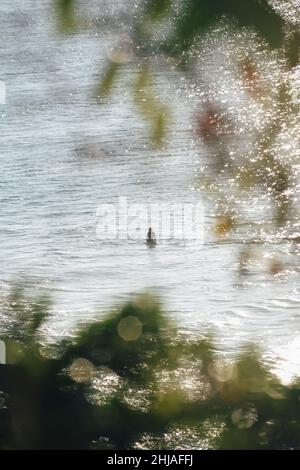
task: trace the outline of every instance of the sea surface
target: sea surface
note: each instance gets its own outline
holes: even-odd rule
[[[6,103],[0,105],[0,215],[0,296],[5,298],[13,282],[30,282],[34,289],[48,290],[54,301],[54,316],[48,330],[49,338],[67,335],[76,325],[100,316],[110,308],[143,291],[151,291],[160,297],[164,308],[182,331],[192,335],[216,334],[218,351],[228,357],[251,342],[257,344],[286,380],[296,374],[300,375],[300,306],[299,259],[286,243],[266,248],[267,260],[275,253],[291,258],[291,266],[278,276],[256,272],[241,279],[238,267],[241,244],[235,239],[218,240],[213,233],[214,216],[211,204],[198,188],[196,181],[201,162],[208,159],[207,149],[193,138],[192,125],[200,103],[180,74],[158,59],[155,68],[158,93],[172,110],[169,139],[163,148],[155,148],[149,142],[149,129],[134,105],[130,85],[135,78],[136,68],[130,63],[124,65],[110,101],[100,105],[95,98],[96,83],[105,69],[110,52],[126,33],[126,2],[102,2],[116,18],[112,25],[105,21],[79,33],[63,35],[58,33],[53,1],[47,0],[0,0],[0,80],[6,84]],[[117,204],[120,196],[127,198],[128,204],[203,203],[205,217],[204,240],[160,242],[155,249],[149,250],[144,241],[148,228],[146,220],[140,240],[101,240],[97,237],[98,207],[103,204]],[[98,12],[95,1],[91,16]]]

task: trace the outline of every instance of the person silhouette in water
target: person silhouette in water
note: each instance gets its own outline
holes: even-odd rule
[[[150,226],[148,231],[147,238],[147,244],[149,247],[153,247],[156,246],[156,241],[155,234],[151,227]]]

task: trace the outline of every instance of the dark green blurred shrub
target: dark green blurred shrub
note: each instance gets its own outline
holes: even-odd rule
[[[34,313],[34,308],[15,293],[10,316],[19,318],[19,330],[27,333],[13,339],[16,321],[12,323],[14,331],[8,326],[4,339],[7,345],[7,365],[0,365],[0,449],[56,449],[193,448],[239,449],[300,448],[300,385],[284,386],[263,364],[255,352],[251,352],[233,363],[221,364],[214,355],[211,341],[181,338],[150,296],[142,296],[111,313],[101,321],[86,326],[72,339],[61,341],[57,346],[55,357],[47,355],[39,339],[42,322],[34,320],[29,323],[35,326],[35,331],[24,327]],[[43,300],[35,309],[40,311],[39,318],[47,319],[47,305]]]

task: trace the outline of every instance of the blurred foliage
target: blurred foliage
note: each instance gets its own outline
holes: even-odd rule
[[[75,29],[76,25],[75,14],[76,2],[73,0],[55,0],[56,2],[56,6],[59,23],[60,28],[62,32],[71,32]]]
[[[168,108],[158,100],[155,91],[155,86],[149,63],[145,63],[137,68],[137,78],[134,84],[133,91],[133,96],[134,102],[141,115],[149,124],[151,132],[151,139],[154,145],[160,146],[162,143],[166,134],[166,128],[170,118]],[[110,60],[106,70],[96,90],[96,97],[101,101],[108,97],[111,92],[112,92],[120,71],[121,64],[116,62],[114,56],[114,60]]]
[[[166,124],[169,119],[167,107],[158,101],[153,90],[154,86],[153,79],[148,63],[140,68],[134,90],[134,100],[142,115],[150,122],[152,138],[155,144],[161,144],[166,133]]]
[[[294,179],[293,170],[286,155],[276,155],[274,151],[281,133],[298,114],[299,107],[295,100],[296,92],[291,89],[291,75],[294,68],[299,65],[300,47],[299,18],[279,14],[279,10],[268,0],[145,0],[137,4],[138,8],[133,12],[127,40],[109,55],[107,67],[97,87],[96,94],[101,103],[113,93],[122,74],[122,70],[129,62],[134,78],[128,87],[132,92],[133,99],[140,114],[149,125],[152,143],[159,146],[164,142],[171,118],[171,112],[159,96],[153,71],[155,58],[164,57],[171,66],[183,66],[191,72],[199,54],[199,46],[205,34],[209,31],[213,42],[215,27],[225,18],[234,26],[233,31],[256,31],[256,37],[260,45],[260,52],[251,56],[246,44],[244,58],[240,60],[240,75],[236,77],[236,82],[240,82],[249,99],[249,109],[254,100],[258,106],[264,106],[268,122],[257,135],[253,150],[243,157],[247,164],[232,164],[232,149],[225,147],[229,137],[238,141],[234,127],[225,112],[215,103],[207,101],[202,102],[203,114],[196,124],[196,132],[211,155],[215,156],[216,171],[214,176],[216,185],[211,185],[218,206],[223,206],[223,213],[217,214],[223,220],[227,219],[229,223],[216,223],[215,234],[223,237],[234,231],[239,222],[238,210],[230,206],[226,192],[219,188],[219,175],[223,173],[224,181],[234,178],[240,189],[242,199],[248,198],[249,190],[260,191],[269,196],[272,202],[272,218],[275,231],[284,229],[294,212],[293,201]],[[268,54],[269,59],[284,62],[285,69],[280,77],[281,85],[273,90],[273,82],[267,84],[262,80],[258,55]],[[60,22],[65,25],[65,30],[70,30],[74,24],[76,5],[75,0],[57,0]],[[272,93],[273,110],[266,106]]]
[[[96,97],[102,99],[106,97],[110,93],[115,82],[119,71],[120,66],[121,65],[117,63],[112,61],[109,61],[105,72],[96,90]]]
[[[142,5],[139,15],[135,22],[133,42],[132,46],[137,57],[142,56],[144,61],[151,58],[154,52],[161,52],[182,58],[182,53],[188,51],[193,45],[199,34],[205,31],[219,19],[225,15],[230,17],[243,27],[254,27],[269,43],[273,47],[283,46],[284,40],[284,20],[271,8],[266,0],[245,0],[241,2],[237,0],[183,0],[176,2],[180,12],[176,15],[174,9],[174,2],[170,0],[146,0]],[[141,113],[150,123],[153,142],[158,145],[162,143],[166,130],[169,112],[166,108],[160,105],[155,95],[145,87],[139,92],[146,94],[143,99],[139,98],[136,102]],[[76,27],[81,21],[75,21],[76,2],[72,0],[57,0],[57,6],[59,21],[62,30],[70,31]],[[111,93],[123,63],[113,60],[108,63],[107,68],[97,88],[97,96],[101,98],[106,97]],[[171,15],[172,27],[166,39],[160,43],[158,50],[153,40],[158,22],[163,21]],[[299,55],[299,36],[298,31],[291,31],[286,52],[291,64],[295,64]],[[150,79],[150,63],[147,67],[147,79]],[[145,66],[141,74],[145,75]]]
[[[0,338],[7,343],[7,365],[0,365],[0,449],[146,449],[183,448],[248,449],[280,449],[300,447],[300,383],[285,386],[269,371],[255,351],[251,350],[234,362],[223,363],[214,356],[211,340],[192,340],[181,337],[162,312],[158,303],[148,295],[143,295],[113,311],[103,320],[82,327],[74,338],[62,341],[57,347],[55,358],[47,356],[36,338],[48,315],[49,307],[45,301],[40,304],[39,322],[28,301],[18,294],[6,314],[18,318],[19,330],[25,332],[19,340],[13,338],[10,329]]]
[[[26,297],[26,292],[25,285],[19,282],[12,286],[10,293],[7,300],[6,309],[2,312],[6,314],[6,337],[19,341],[21,343],[28,343],[30,341],[38,342],[38,338],[37,333],[41,325],[45,323],[45,321],[51,317],[51,302],[47,294],[40,295],[36,298],[33,298],[31,302],[24,302],[24,298]]]
[[[145,11],[144,13],[146,18],[150,18],[153,20],[161,19],[162,17],[168,13],[172,5],[172,0],[148,0],[148,3],[147,1],[145,7]]]
[[[136,20],[135,27],[137,34],[136,39],[139,43],[149,37],[149,22],[153,21],[153,34],[158,22],[167,17],[171,17],[172,27],[170,32],[162,46],[163,50],[168,50],[177,55],[190,48],[201,33],[206,31],[221,18],[225,16],[231,18],[241,27],[254,28],[268,43],[271,47],[276,48],[282,47],[285,43],[287,28],[289,32],[289,47],[287,51],[292,63],[299,61],[299,29],[291,25],[277,12],[273,9],[268,0],[222,0],[145,0],[141,5],[140,13]],[[75,23],[76,0],[56,0],[60,25],[68,31],[77,24]]]
[[[177,54],[189,48],[193,45],[195,37],[209,28],[213,24],[223,16],[228,16],[232,18],[242,27],[254,27],[269,43],[273,47],[278,47],[282,44],[284,20],[271,9],[267,0],[243,0],[243,3],[239,0],[187,0],[181,2],[182,8],[180,12],[180,16],[175,23],[175,25],[172,39],[169,43],[170,49]]]
[[[296,29],[289,35],[289,37],[287,43],[286,50],[290,68],[296,67],[299,63],[300,51],[300,31]]]

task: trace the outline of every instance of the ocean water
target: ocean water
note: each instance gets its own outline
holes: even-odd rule
[[[241,244],[235,239],[217,240],[212,233],[213,209],[210,203],[196,188],[195,182],[201,162],[208,159],[207,149],[194,141],[190,124],[197,110],[198,102],[182,80],[181,75],[158,61],[155,67],[159,93],[172,108],[173,119],[167,144],[161,150],[150,146],[147,126],[137,113],[128,85],[134,78],[136,71],[129,63],[124,66],[110,102],[100,106],[94,98],[95,82],[104,69],[111,46],[125,35],[126,11],[122,2],[116,2],[115,24],[64,36],[57,33],[53,1],[0,0],[0,79],[6,83],[6,104],[0,104],[0,160],[1,168],[0,191],[0,294],[4,299],[12,282],[27,280],[36,288],[49,291],[54,301],[54,316],[48,330],[49,338],[67,334],[79,323],[98,317],[109,308],[142,291],[149,290],[160,296],[165,309],[181,329],[192,335],[211,333],[217,336],[217,347],[221,354],[229,355],[250,342],[255,342],[286,379],[300,372],[300,296],[298,258],[289,244],[284,243],[266,248],[266,263],[274,251],[291,259],[290,267],[278,276],[255,273],[240,279],[238,271],[238,260]],[[116,203],[119,196],[127,197],[128,203],[202,203],[205,211],[205,241],[194,241],[161,243],[153,250],[149,250],[143,240],[100,240],[97,236],[97,209],[100,204]],[[145,221],[145,238],[148,227]]]

